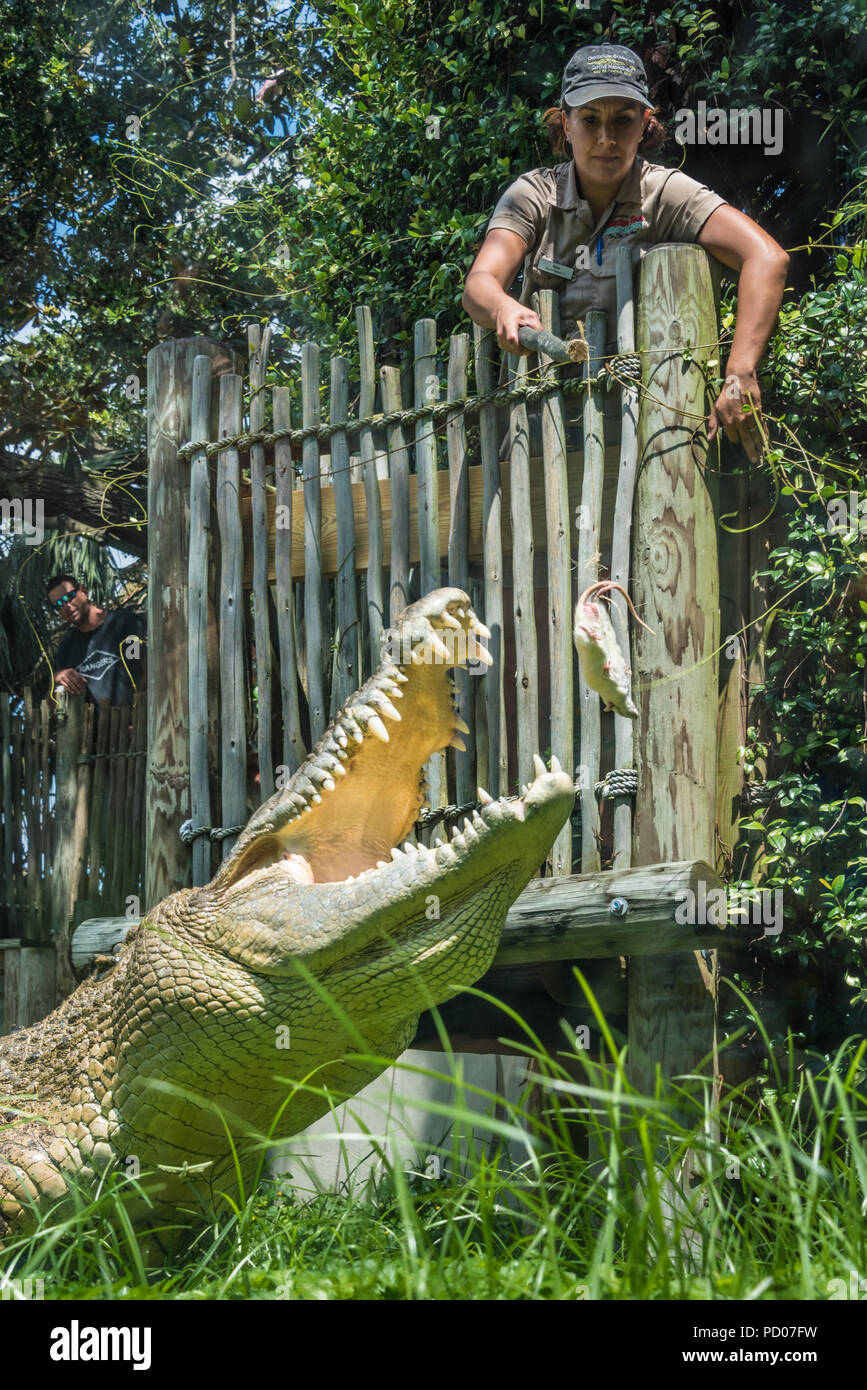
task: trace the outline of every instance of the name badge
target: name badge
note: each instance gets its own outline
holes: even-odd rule
[[[569,266],[558,263],[545,257],[541,257],[538,262],[536,267],[539,272],[555,275],[564,279],[570,281],[574,278],[574,268]]]

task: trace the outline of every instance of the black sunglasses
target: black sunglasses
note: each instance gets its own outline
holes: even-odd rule
[[[79,587],[73,587],[60,596],[57,600],[53,601],[55,607],[61,608],[69,601],[79,593]]]

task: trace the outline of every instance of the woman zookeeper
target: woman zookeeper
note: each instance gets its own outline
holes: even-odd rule
[[[660,144],[664,133],[653,115],[643,64],[632,51],[617,44],[579,48],[565,68],[560,106],[544,116],[557,153],[572,152],[566,163],[531,170],[512,183],[497,204],[482,247],[468,275],[461,304],[476,323],[495,330],[501,349],[521,354],[517,334],[520,326],[543,327],[529,303],[533,292],[545,288],[559,291],[561,333],[565,338],[590,309],[606,310],[610,334],[605,354],[616,352],[616,247],[625,244],[635,248],[636,261],[650,245],[666,242],[695,242],[728,267],[739,272],[737,322],[725,373],[727,383],[710,412],[707,435],[711,443],[721,426],[731,441],[742,443],[753,462],[761,455],[761,436],[756,417],[743,407],[749,393],[760,419],[762,406],[755,370],[774,325],[782,298],[789,257],[757,224],[706,187],[681,172],[648,162],[637,151]],[[523,261],[524,281],[520,302],[507,293]]]

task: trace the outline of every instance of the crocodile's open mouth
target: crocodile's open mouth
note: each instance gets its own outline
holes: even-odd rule
[[[337,714],[328,729],[287,785],[257,811],[217,876],[218,887],[229,887],[256,870],[277,865],[293,883],[322,884],[352,881],[405,858],[422,862],[451,847],[439,842],[428,850],[408,841],[425,799],[424,766],[430,757],[448,747],[465,748],[461,735],[469,731],[456,712],[452,670],[475,662],[490,666],[493,658],[479,640],[491,636],[472,610],[467,595],[458,589],[439,589],[407,608],[384,642],[385,659],[376,672]],[[496,802],[480,787],[481,808],[453,830],[452,842],[463,848],[492,824],[525,819],[527,802],[521,796]],[[536,758],[536,773],[546,774],[542,761]],[[563,776],[554,759],[551,772]]]

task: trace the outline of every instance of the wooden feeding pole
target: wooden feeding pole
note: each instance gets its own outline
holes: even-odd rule
[[[635,608],[656,634],[635,627],[634,697],[640,711],[636,737],[638,778],[633,862],[639,865],[688,860],[715,861],[719,599],[716,523],[704,471],[707,456],[705,384],[700,365],[716,352],[717,316],[708,256],[698,245],[652,247],[642,262],[637,338],[642,357],[642,395],[638,432],[639,457],[632,571]],[[629,1062],[631,1079],[642,1092],[652,1094],[657,1065],[664,1079],[694,1072],[701,1059],[715,1050],[714,956],[686,953],[631,959],[629,969]]]
[[[148,749],[145,806],[146,844],[145,902],[149,907],[190,882],[190,852],[179,836],[180,826],[189,816],[189,765],[187,592],[189,543],[189,465],[178,460],[178,451],[191,437],[193,363],[197,354],[211,358],[213,376],[242,370],[242,360],[227,347],[208,338],[198,337],[163,342],[149,352],[147,366],[148,453],[148,636],[152,655],[148,663]],[[216,421],[212,418],[211,438],[216,438]]]

